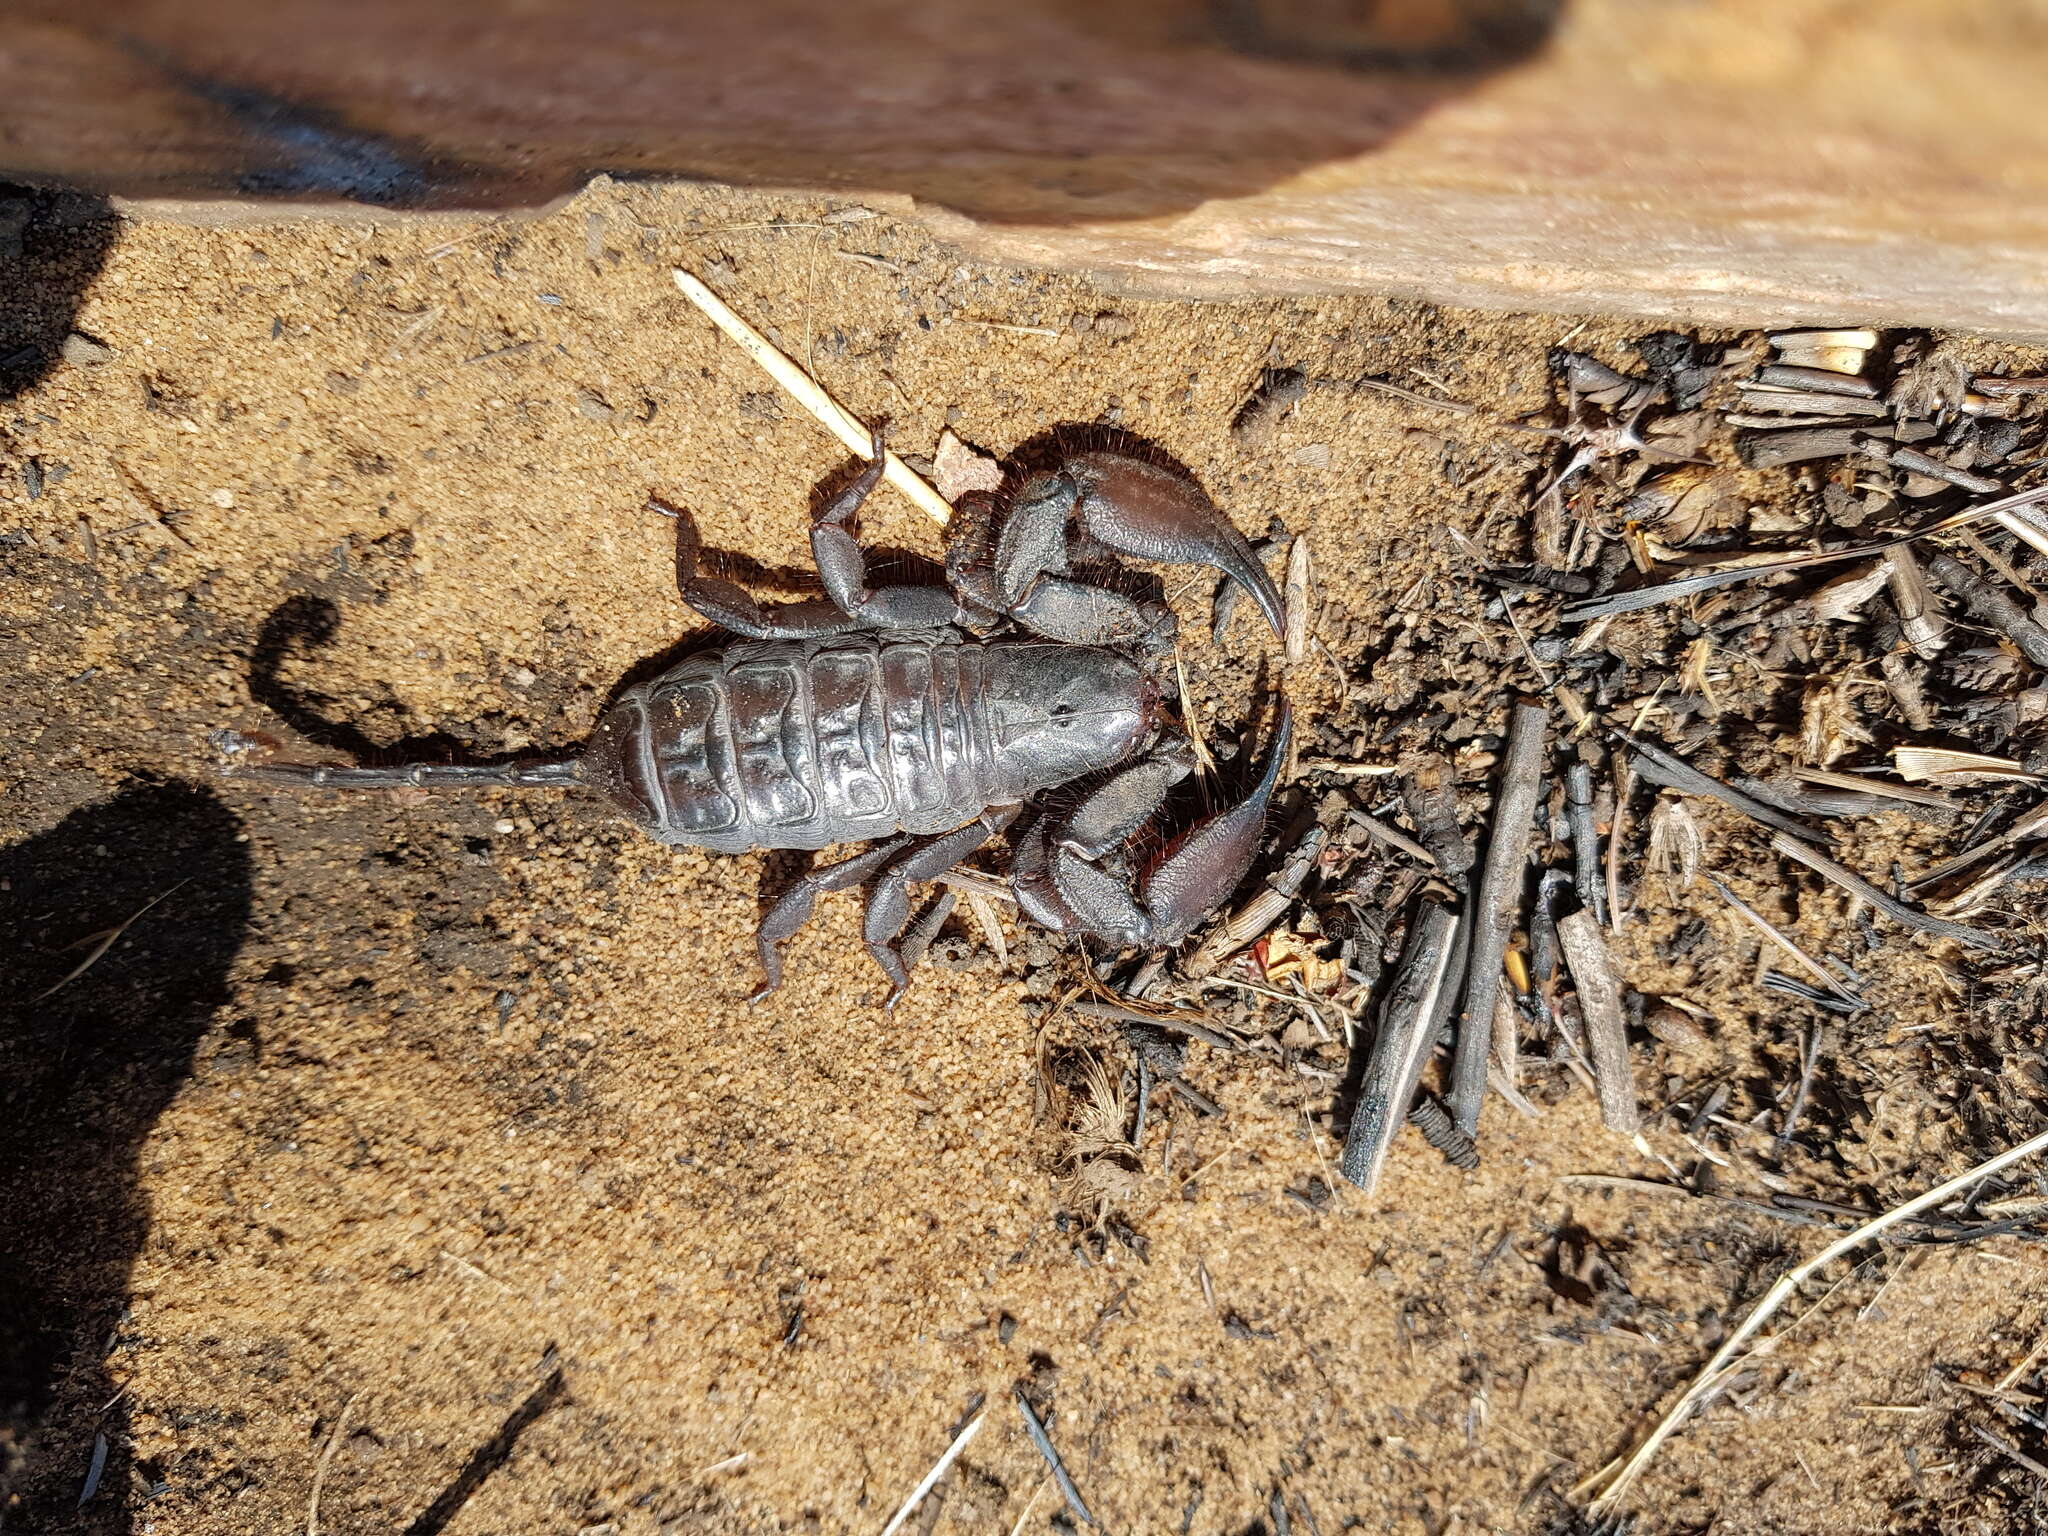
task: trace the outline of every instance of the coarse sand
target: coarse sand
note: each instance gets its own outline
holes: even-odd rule
[[[1275,514],[1311,538],[1334,652],[1406,623],[1426,693],[1430,632],[1458,627],[1441,530],[1516,518],[1550,447],[1501,424],[1545,405],[1547,348],[1619,349],[1639,328],[1355,298],[1152,304],[1052,276],[965,264],[915,222],[841,198],[602,183],[541,220],[119,226],[70,326],[90,342],[1,409],[0,798],[12,1062],[26,1119],[0,1131],[0,1291],[42,1307],[42,1364],[10,1531],[579,1533],[878,1531],[979,1404],[990,1420],[908,1529],[1012,1532],[1068,1517],[1012,1399],[1028,1383],[1075,1482],[1106,1530],[1216,1532],[1355,1529],[1394,1536],[1568,1530],[1564,1491],[1629,1446],[1771,1278],[1815,1241],[1802,1227],[1740,1221],[1724,1202],[1569,1183],[1570,1174],[1670,1175],[1600,1123],[1583,1091],[1527,1121],[1495,1101],[1475,1176],[1405,1136],[1376,1195],[1332,1188],[1331,1084],[1194,1046],[1189,1075],[1224,1111],[1155,1121],[1127,1243],[1090,1244],[1062,1209],[1021,984],[976,943],[926,971],[892,1015],[843,897],[790,946],[789,984],[757,1007],[751,929],[790,861],[668,850],[558,793],[301,797],[215,779],[207,734],[231,726],[335,759],[404,741],[443,758],[574,744],[624,674],[703,628],[675,599],[665,498],[768,593],[807,569],[804,508],[847,459],[676,293],[668,269],[692,268],[909,454],[929,455],[943,426],[998,455],[1067,425],[1107,421],[1179,457],[1254,537]],[[1920,1485],[1962,1496],[1925,1383],[1936,1366],[2005,1372],[2039,1325],[2039,1250],[1989,1244],[1876,1255],[1826,1316],[1803,1325],[1665,1453],[1638,1494],[1646,1530],[1746,1536],[1897,1529],[1889,1512]],[[1227,728],[1278,659],[1247,614],[1220,650],[1204,644],[1206,582],[1169,579],[1188,607],[1196,697]],[[1967,1160],[1944,1125],[1884,1118],[1843,1156],[1875,1199],[1901,1199]],[[1479,409],[1462,414],[1371,391],[1313,389],[1251,447],[1230,426],[1264,368],[1284,362],[1319,378],[1383,377]],[[1711,1003],[1710,1051],[1745,1072],[1790,1072],[1749,1038],[1761,993]],[[939,530],[886,488],[865,514],[867,542],[935,556]],[[1587,1254],[1625,1277],[1627,1308],[1594,1304]],[[41,1004],[29,1002],[130,916],[103,959]],[[1334,707],[1330,673],[1309,666],[1296,699],[1309,718]]]

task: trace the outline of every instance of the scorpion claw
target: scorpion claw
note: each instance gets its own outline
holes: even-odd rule
[[[1278,637],[1285,628],[1280,593],[1244,536],[1199,488],[1183,476],[1143,460],[1108,452],[1093,452],[1068,459],[1061,468],[1079,494],[1078,509],[1090,536],[1118,553],[1156,562],[1202,564],[1232,579],[1250,593]]]
[[[1133,895],[1116,852],[1162,804],[1169,789],[1189,771],[1186,745],[1163,747],[1103,786],[1055,825],[1038,822],[1017,844],[1012,861],[1012,886],[1026,914],[1057,931],[1082,933],[1121,946],[1163,947],[1179,943],[1240,884],[1257,854],[1271,797],[1291,744],[1291,709],[1281,699],[1269,754],[1258,782],[1239,804],[1195,824],[1139,881]]]
[[[1291,745],[1291,709],[1284,698],[1280,701],[1273,739],[1259,782],[1241,803],[1198,824],[1149,872],[1143,883],[1143,900],[1153,922],[1152,943],[1163,945],[1177,943],[1224,900],[1246,875],[1257,853],[1265,825],[1268,805]]]

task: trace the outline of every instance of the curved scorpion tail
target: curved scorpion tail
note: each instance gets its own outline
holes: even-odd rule
[[[568,787],[586,782],[581,757],[549,761],[519,761],[497,765],[404,763],[381,766],[345,766],[256,760],[262,744],[238,732],[223,730],[209,738],[220,756],[218,768],[220,775],[288,787],[339,790],[383,790],[400,788]]]

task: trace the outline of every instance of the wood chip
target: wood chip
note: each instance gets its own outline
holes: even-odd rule
[[[1313,600],[1311,557],[1306,535],[1297,535],[1292,542],[1284,585],[1284,656],[1289,665],[1298,664],[1305,658]]]
[[[1622,988],[1600,926],[1589,912],[1581,910],[1557,921],[1558,938],[1579,996],[1604,1125],[1621,1135],[1634,1136],[1641,1126],[1628,1051]]]
[[[1367,1058],[1340,1163],[1342,1176],[1369,1194],[1377,1187],[1394,1140],[1405,1120],[1430,1049],[1438,1007],[1456,953],[1459,919],[1445,907],[1429,902],[1411,925]]]

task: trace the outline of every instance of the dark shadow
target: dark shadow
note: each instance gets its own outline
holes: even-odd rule
[[[547,1412],[561,1404],[566,1396],[566,1378],[558,1366],[506,1419],[496,1434],[471,1455],[455,1478],[420,1516],[407,1527],[404,1536],[438,1536],[489,1478],[508,1461],[525,1431]]]
[[[114,1397],[106,1361],[121,1345],[130,1271],[147,1231],[148,1210],[136,1187],[139,1148],[193,1066],[196,1045],[230,998],[229,977],[249,918],[252,877],[239,823],[208,790],[180,782],[132,785],[103,803],[76,812],[48,832],[0,851],[0,946],[9,982],[0,1006],[0,1528],[39,1532],[127,1532],[131,1504],[154,1478],[129,1461],[125,1406]],[[94,1497],[80,1505],[101,1435],[107,1450]]]
[[[1322,64],[1362,71],[1461,72],[1499,68],[1539,52],[1556,25],[1565,0],[1468,0],[1448,6],[1410,7],[1404,17],[1399,6],[1324,0],[1209,0],[1217,32],[1246,54]]]
[[[1321,164],[1376,152],[1442,104],[1538,54],[1554,33],[1567,0],[1245,0],[1024,0],[998,8],[968,0],[776,0],[753,6],[674,5],[661,0],[591,0],[586,5],[507,8],[496,0],[366,0],[341,8],[320,0],[105,0],[88,8],[25,0],[28,22],[0,62],[0,145],[22,165],[127,195],[338,200],[402,208],[533,208],[572,191],[591,175],[898,191],[988,220],[1038,223],[1149,218],[1255,192]],[[37,106],[57,99],[85,104],[97,131],[73,142]]]
[[[359,726],[337,712],[335,702],[314,688],[290,682],[283,674],[286,662],[296,655],[321,649],[332,641],[342,620],[341,609],[328,597],[301,592],[284,600],[267,616],[252,647],[247,683],[251,699],[277,716],[299,736],[352,765],[381,766],[408,762],[494,766],[568,757],[581,745],[576,739],[553,740],[544,721],[537,722],[543,744],[513,752],[488,753],[454,732],[443,730],[407,735],[381,745]],[[285,757],[304,756],[286,751]]]
[[[336,198],[382,207],[411,208],[430,202],[436,185],[458,184],[468,178],[467,168],[443,163],[427,148],[353,130],[339,115],[257,87],[217,79],[185,69],[170,52],[131,38],[123,40],[134,57],[151,65],[192,96],[215,107],[240,131],[271,150],[264,164],[250,166],[235,189],[247,196],[303,199]]]
[[[467,761],[464,743],[442,731],[409,738],[379,747],[361,729],[328,713],[332,701],[283,679],[283,665],[296,651],[321,649],[332,641],[340,623],[340,609],[326,597],[301,593],[286,599],[267,616],[252,649],[248,685],[251,697],[307,740],[364,764],[410,761],[442,762]]]
[[[114,241],[117,223],[104,197],[64,190],[41,190],[0,182],[0,401],[34,387],[62,358],[83,293],[99,272]],[[88,337],[73,345],[81,356],[93,356],[97,339]]]

